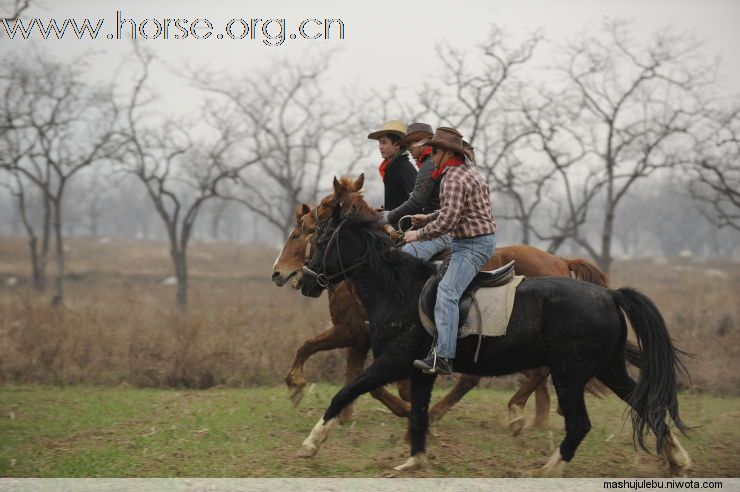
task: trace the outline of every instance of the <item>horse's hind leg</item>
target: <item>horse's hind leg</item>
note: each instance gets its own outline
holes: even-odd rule
[[[630,405],[630,396],[638,384],[627,373],[624,361],[614,356],[599,374],[598,378],[624,401]],[[671,476],[685,476],[687,471],[691,465],[691,459],[674,434],[669,429],[662,453],[668,466]],[[654,434],[657,431],[653,429]]]
[[[535,425],[542,426],[547,426],[549,419],[549,394],[547,390],[546,383],[549,372],[547,367],[540,368],[521,371],[525,378],[520,384],[519,388],[509,401],[508,406],[509,429],[512,435],[516,436],[520,434],[524,427],[525,422],[524,415],[524,407],[528,399],[532,392],[537,391],[537,402]],[[541,402],[542,397],[540,388],[544,386],[544,393],[545,403]],[[541,415],[544,410],[545,416]]]
[[[561,476],[566,463],[571,461],[577,448],[589,431],[591,426],[585,404],[584,393],[585,383],[579,375],[568,373],[558,375],[553,373],[553,380],[561,407],[565,417],[566,434],[559,447],[540,471],[543,476]]]
[[[381,357],[373,362],[359,377],[336,393],[323,416],[317,423],[302,445],[299,456],[304,457],[311,457],[317,452],[322,443],[326,440],[331,429],[335,424],[341,411],[358,397],[363,394],[395,380],[399,380],[408,376],[410,364],[402,362],[385,359]]]
[[[394,468],[396,471],[404,471],[419,468],[424,468],[427,464],[426,453],[426,437],[429,425],[429,420],[428,411],[432,390],[436,376],[424,374],[415,370],[411,377],[411,387],[412,409],[409,429],[411,445],[411,457],[404,463]]]
[[[306,385],[305,378],[303,374],[303,366],[308,358],[317,352],[339,348],[350,347],[358,342],[348,335],[353,331],[348,327],[342,324],[331,324],[327,329],[318,335],[307,340],[297,349],[292,365],[285,377],[285,381],[289,390],[289,396],[294,405],[297,405],[301,400],[303,396],[303,390]],[[369,345],[369,341],[360,345],[365,345],[365,352],[367,352]]]
[[[461,374],[455,385],[444,397],[444,398],[434,405],[429,414],[430,420],[433,422],[439,421],[449,410],[453,406],[462,399],[464,395],[477,386],[480,380],[479,376],[465,374]]]
[[[550,409],[550,398],[547,379],[549,375],[549,368],[541,368],[544,369],[544,377],[540,383],[535,389],[535,417],[533,423],[533,427],[541,428],[545,428],[549,427]]]

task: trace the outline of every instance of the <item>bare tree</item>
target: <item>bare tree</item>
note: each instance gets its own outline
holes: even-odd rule
[[[28,209],[33,207],[33,202],[38,199],[36,194],[30,193],[30,189],[36,186],[24,178],[19,168],[20,162],[28,159],[35,145],[35,138],[29,123],[29,109],[35,97],[28,71],[18,58],[10,58],[0,74],[3,98],[0,102],[0,168],[7,171],[2,176],[6,180],[1,184],[8,189],[16,204],[18,213],[28,238],[29,255],[31,266],[32,285],[39,292],[44,292],[46,284],[46,263],[48,255],[51,233],[51,204],[48,195],[43,192],[39,193],[42,213],[40,232]],[[47,169],[39,175],[50,176]]]
[[[330,55],[319,59],[310,59],[297,63],[277,62],[260,72],[248,74],[236,79],[216,78],[202,70],[195,80],[196,87],[223,98],[235,110],[232,114],[236,119],[235,123],[248,129],[253,139],[253,149],[259,157],[257,164],[239,175],[237,184],[224,191],[224,196],[243,205],[269,222],[282,232],[289,228],[293,220],[293,211],[297,203],[316,201],[321,190],[327,189],[326,175],[332,171],[351,172],[361,156],[367,153],[367,145],[353,145],[352,138],[358,139],[357,115],[361,113],[356,99],[354,104],[335,95],[329,98],[323,86],[329,67]]]
[[[592,203],[604,185],[604,181],[597,169],[588,168],[589,151],[583,137],[575,129],[579,127],[579,105],[577,101],[564,99],[565,95],[560,93],[559,97],[540,91],[537,103],[531,100],[523,101],[522,111],[534,138],[528,139],[530,154],[530,166],[538,170],[534,182],[541,187],[547,186],[546,227],[534,227],[535,220],[529,219],[530,228],[537,238],[548,242],[548,251],[555,253],[568,238],[575,236],[586,223]],[[533,203],[537,205],[544,202],[540,200]]]
[[[440,123],[458,128],[475,148],[477,166],[496,191],[501,191],[509,197],[513,206],[513,213],[498,216],[514,219],[521,225],[522,242],[529,244],[532,218],[542,199],[542,192],[552,172],[541,173],[526,164],[516,152],[518,148],[525,144],[533,132],[518,112],[517,102],[523,85],[518,75],[531,59],[542,38],[541,32],[535,32],[513,47],[502,29],[493,25],[485,43],[479,45],[473,53],[444,45],[437,48],[442,71],[445,75],[432,84],[426,85],[419,95],[421,103],[429,115]]]
[[[188,279],[187,250],[196,221],[204,203],[219,196],[219,186],[229,180],[235,181],[244,169],[257,162],[260,156],[250,154],[247,158],[236,154],[235,149],[238,144],[248,143],[249,135],[233,123],[234,119],[228,109],[207,103],[200,119],[207,128],[200,132],[214,137],[193,139],[194,129],[171,120],[165,122],[148,119],[145,110],[155,99],[145,93],[153,56],[136,48],[135,53],[139,72],[123,113],[121,133],[125,141],[116,158],[126,170],[138,178],[144,186],[166,228],[170,247],[170,253],[177,281],[176,303],[179,308],[186,308],[188,301]]]
[[[57,306],[63,299],[64,259],[65,254],[62,233],[64,193],[70,180],[80,171],[106,158],[114,131],[115,113],[111,87],[97,87],[84,81],[80,67],[80,62],[68,64],[53,62],[42,56],[36,54],[23,59],[17,58],[7,65],[12,74],[3,78],[15,89],[15,95],[22,98],[22,104],[27,105],[17,123],[6,130],[3,135],[4,142],[16,150],[11,163],[5,163],[4,167],[23,176],[24,180],[36,185],[50,205],[52,229],[55,241],[56,265],[55,287],[52,303]]]
[[[602,269],[608,270],[612,261],[612,241],[617,208],[634,183],[661,169],[670,169],[685,163],[701,122],[701,112],[708,102],[705,96],[714,80],[714,65],[707,65],[700,61],[699,45],[691,36],[666,31],[657,34],[649,45],[641,47],[630,38],[630,25],[620,21],[606,21],[603,36],[587,36],[567,47],[565,59],[556,69],[565,84],[561,91],[553,91],[546,97],[550,110],[543,112],[537,132],[542,142],[542,150],[558,171],[564,185],[566,202],[554,228],[552,250],[566,239],[573,240],[592,255]],[[589,207],[597,195],[605,200],[598,239],[591,238],[583,228]],[[579,200],[570,198],[577,189]]]
[[[719,228],[727,227],[740,231],[740,105],[729,111],[716,111],[710,114],[708,122],[710,138],[698,149],[699,157],[692,167],[697,179],[690,188],[693,197],[709,206],[710,210],[704,215]]]

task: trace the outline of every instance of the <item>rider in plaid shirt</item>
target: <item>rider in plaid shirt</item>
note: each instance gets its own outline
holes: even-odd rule
[[[428,215],[415,215],[411,220],[423,228],[406,232],[405,239],[407,243],[418,241],[431,241],[449,232],[452,238],[450,263],[438,287],[435,311],[435,322],[437,329],[437,342],[426,359],[414,361],[414,366],[428,373],[451,374],[453,370],[451,361],[455,356],[459,316],[458,305],[461,295],[478,272],[494,254],[496,224],[493,216],[489,188],[483,177],[472,167],[466,164],[465,157],[474,158],[464,146],[461,133],[452,128],[440,127],[426,144],[434,149],[433,155],[436,168],[432,179],[441,179],[440,210]]]
[[[449,232],[453,238],[469,238],[496,233],[496,224],[493,216],[490,198],[490,190],[484,178],[472,167],[464,165],[445,168],[443,172],[440,197],[441,201],[441,208],[427,216],[430,223],[418,231],[419,240],[428,240]]]

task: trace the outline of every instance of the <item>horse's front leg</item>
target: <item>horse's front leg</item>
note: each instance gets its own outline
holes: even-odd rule
[[[437,375],[429,375],[425,374],[420,371],[413,371],[411,377],[411,393],[412,405],[410,425],[411,455],[406,462],[394,468],[395,470],[400,471],[422,468],[426,467],[428,464],[426,456],[426,437],[429,426],[429,406],[432,390]]]
[[[291,367],[285,377],[285,381],[289,390],[289,396],[294,406],[297,405],[303,397],[303,389],[307,385],[303,374],[303,367],[307,359],[316,352],[330,350],[338,348],[350,347],[357,343],[349,334],[352,330],[344,324],[338,323],[336,324],[330,324],[328,328],[320,334],[305,341],[297,350]],[[365,342],[364,347],[358,347],[358,351],[364,349],[366,354],[369,349],[369,343]]]
[[[342,388],[333,398],[323,417],[319,420],[303,443],[298,455],[302,457],[311,457],[315,455],[321,445],[328,437],[331,428],[335,425],[338,416],[343,409],[361,395],[391,382],[408,377],[410,370],[410,364],[405,364],[382,357],[377,359],[356,379]]]

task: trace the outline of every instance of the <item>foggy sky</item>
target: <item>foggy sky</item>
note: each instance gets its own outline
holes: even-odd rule
[[[658,29],[671,25],[679,31],[692,31],[706,42],[706,55],[723,54],[723,79],[729,92],[736,92],[740,84],[740,58],[737,54],[740,38],[737,22],[740,17],[740,0],[619,0],[518,0],[439,2],[413,0],[404,2],[290,1],[253,2],[180,0],[111,2],[84,0],[39,0],[23,17],[55,18],[60,21],[67,17],[105,19],[103,31],[113,30],[116,10],[121,10],[125,17],[140,20],[148,18],[207,18],[214,23],[214,32],[219,32],[230,18],[287,18],[288,30],[305,18],[339,18],[345,23],[346,40],[287,40],[282,46],[266,46],[258,40],[235,40],[223,39],[150,40],[142,42],[171,67],[185,71],[185,67],[204,68],[238,76],[275,59],[295,60],[304,56],[339,48],[328,84],[336,87],[379,88],[393,84],[411,89],[422,84],[426,77],[445,76],[436,73],[434,45],[446,41],[459,48],[471,47],[484,39],[492,23],[496,23],[518,40],[541,26],[548,39],[561,43],[584,32],[597,30],[605,17],[633,18],[637,35],[645,39]],[[62,40],[35,41],[39,48],[63,59],[71,59],[87,52],[95,52],[95,70],[102,77],[111,74],[123,56],[131,50],[129,42],[122,40],[77,40],[70,37]],[[154,74],[154,84],[164,93],[163,104],[171,111],[187,111],[195,102],[185,80],[177,80],[161,72]],[[0,39],[0,55],[7,50],[29,50],[29,41],[8,40],[3,33]],[[551,56],[549,46],[538,49],[539,62]]]

